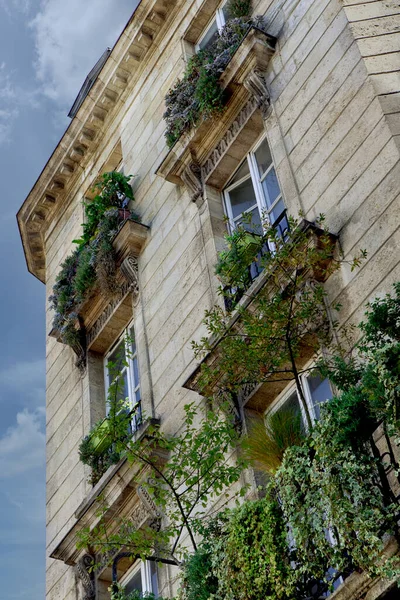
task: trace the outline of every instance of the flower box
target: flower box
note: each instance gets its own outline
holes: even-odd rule
[[[112,443],[110,436],[110,421],[107,416],[99,426],[96,432],[91,437],[91,441],[92,447],[94,452],[99,455],[106,451],[110,447]]]

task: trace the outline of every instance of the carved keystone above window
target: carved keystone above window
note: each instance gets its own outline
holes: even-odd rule
[[[269,110],[269,97],[265,82],[264,75],[274,51],[275,38],[252,26],[220,78],[222,88],[227,91],[229,100],[223,113],[212,119],[206,120],[188,133],[184,134],[174,145],[158,168],[156,173],[168,181],[186,187],[193,201],[197,200],[202,194],[205,182],[220,189],[263,130],[263,119]]]

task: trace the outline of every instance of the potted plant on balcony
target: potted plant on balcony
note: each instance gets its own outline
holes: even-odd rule
[[[57,339],[75,348],[77,339],[81,334],[74,329],[76,318],[72,320],[71,315],[79,315],[82,308],[94,293],[95,289],[99,288],[105,296],[113,296],[117,291],[115,252],[113,245],[113,241],[121,226],[128,219],[140,220],[130,209],[129,204],[134,198],[130,182],[132,176],[117,172],[104,173],[95,187],[97,193],[93,200],[84,203],[86,221],[82,225],[82,237],[73,240],[77,247],[62,264],[49,300],[55,313],[53,326]]]

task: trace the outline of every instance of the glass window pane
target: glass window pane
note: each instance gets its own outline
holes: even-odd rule
[[[234,218],[240,215],[245,212],[256,204],[256,199],[253,186],[251,181],[252,180],[248,179],[229,192],[229,196],[233,215]]]
[[[264,192],[265,199],[268,207],[271,206],[280,194],[280,189],[275,170],[273,167],[268,173],[264,180],[262,181],[262,185]]]
[[[131,327],[131,328],[129,332],[129,336],[131,339],[131,345],[132,353],[135,354],[136,350],[136,343],[134,327]]]
[[[133,371],[134,383],[135,387],[139,384],[139,380],[138,363],[137,358],[134,358],[133,361]]]
[[[151,561],[150,562],[150,567],[152,592],[155,596],[156,598],[158,595],[158,587],[157,570],[157,566],[155,562]]]
[[[238,169],[233,177],[230,181],[228,185],[228,187],[236,182],[240,181],[242,179],[247,176],[250,176],[249,165],[247,159],[241,164],[241,165]]]
[[[320,418],[320,404],[323,403],[332,398],[332,393],[328,379],[323,379],[318,373],[314,373],[313,375],[307,378],[307,381],[309,388],[315,412],[316,419],[319,420]]]
[[[211,45],[217,38],[219,33],[216,19],[215,19],[206,33],[202,39],[199,43],[198,46],[200,50],[203,50]]]
[[[236,223],[242,225],[245,230],[262,235],[263,232],[262,227],[261,219],[258,207],[257,207],[252,210],[247,212],[245,221],[243,222],[239,219]],[[251,214],[251,219],[250,217]]]
[[[285,210],[285,206],[283,201],[281,198],[270,212],[268,214],[270,221],[271,225],[274,225]],[[286,225],[287,227],[287,222]]]
[[[141,570],[138,570],[133,576],[125,586],[125,591],[127,592],[138,591],[142,593],[144,592],[142,585]]]
[[[112,402],[116,402],[125,401],[126,398],[129,397],[128,378],[127,369],[124,370],[116,383],[116,387],[109,389],[109,400]]]
[[[117,374],[120,372],[124,365],[125,359],[126,361],[125,344],[123,340],[110,355],[107,362],[107,367],[109,383],[111,383]],[[109,365],[110,362],[113,365]]]
[[[292,411],[296,414],[300,414],[301,410],[298,398],[297,393],[296,391],[293,391],[283,403],[280,407],[278,411]]]
[[[259,171],[260,178],[262,176],[272,163],[272,159],[270,151],[267,140],[264,140],[260,146],[255,152],[255,155]]]

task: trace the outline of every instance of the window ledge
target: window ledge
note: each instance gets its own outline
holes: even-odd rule
[[[201,167],[202,181],[215,185],[213,181],[209,181],[216,165],[227,154],[228,158],[225,170],[229,175],[235,167],[232,163],[238,163],[257,138],[262,128],[262,115],[258,108],[268,108],[269,100],[262,74],[267,68],[274,51],[276,39],[255,27],[251,27],[220,78],[222,88],[228,91],[229,98],[224,112],[216,118],[203,121],[198,126],[182,136],[169,151],[155,173],[168,181],[180,185],[185,184],[193,193],[193,173],[197,174],[192,164]],[[240,142],[240,154],[239,158],[235,143],[241,131],[248,122],[250,125],[246,134]],[[218,157],[214,156],[217,150]]]

